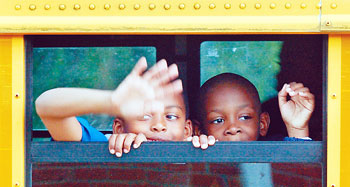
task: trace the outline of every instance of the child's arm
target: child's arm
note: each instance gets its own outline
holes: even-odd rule
[[[301,83],[293,82],[289,84],[285,84],[281,90],[278,95],[279,105],[280,111],[284,122],[287,128],[288,134],[289,137],[302,138],[309,137],[309,130],[308,123],[310,119],[315,106],[314,95],[310,92],[308,88]],[[290,100],[287,100],[288,95],[290,96]]]
[[[163,96],[167,94],[178,93],[182,91],[182,84],[180,80],[172,81],[178,77],[178,71],[176,65],[168,67],[164,59],[159,62],[148,71],[144,73],[147,67],[146,59],[142,57],[131,72],[118,87],[115,91],[100,90],[81,88],[58,88],[46,91],[38,97],[35,103],[37,112],[53,138],[58,141],[80,141],[82,137],[82,130],[80,124],[74,116],[91,113],[104,113],[120,117],[124,117],[142,114],[144,112],[149,112],[157,108],[149,108],[145,107],[147,102],[151,103],[155,99]]]
[[[75,116],[90,113],[110,113],[112,108],[110,100],[111,95],[112,91],[106,91],[89,89],[79,88],[57,88],[55,89],[49,90],[40,95],[36,101],[36,110],[42,121],[44,123],[54,140],[59,141],[80,141],[82,137],[82,129],[78,121]]]

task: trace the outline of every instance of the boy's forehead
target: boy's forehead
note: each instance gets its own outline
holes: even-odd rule
[[[206,97],[215,97],[219,95],[217,94],[223,94],[221,93],[227,94],[240,93],[251,96],[253,95],[250,93],[249,93],[248,89],[244,87],[241,85],[234,83],[223,83],[214,86],[210,89],[206,95],[208,96]]]
[[[221,100],[225,100],[228,98],[232,99],[238,101],[236,102],[242,101],[243,97],[245,102],[249,102],[256,106],[258,110],[259,106],[260,106],[260,102],[259,98],[255,98],[258,97],[248,89],[244,87],[241,85],[233,83],[224,83],[215,86],[208,91],[208,92],[205,99],[207,103],[209,99],[210,100],[213,101],[213,100],[217,100],[217,101]]]

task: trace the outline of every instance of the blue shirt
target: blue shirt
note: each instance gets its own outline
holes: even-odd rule
[[[77,118],[77,119],[80,124],[82,128],[82,137],[81,141],[84,142],[103,142],[108,141],[104,134],[99,131],[90,125],[88,121],[82,118],[78,117]]]

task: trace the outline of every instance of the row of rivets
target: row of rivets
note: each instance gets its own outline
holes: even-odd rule
[[[242,3],[238,5],[240,9],[245,9],[246,7],[246,3]],[[199,8],[200,10],[201,6],[199,3],[195,3],[197,4],[194,4],[194,9],[198,10]],[[216,4],[212,3],[208,5],[210,9],[216,9]],[[59,5],[59,10],[64,10],[66,9],[66,5],[62,4]],[[231,8],[231,4],[227,3],[223,5],[225,9],[229,9]],[[286,3],[285,6],[286,9],[290,9],[292,8],[292,4],[290,3]],[[79,4],[75,4],[73,9],[78,10],[82,8]],[[255,6],[256,9],[261,9],[262,7],[261,3],[256,3]],[[109,10],[112,6],[109,4],[105,4],[104,7],[105,10]],[[134,7],[135,10],[139,10],[142,6],[139,4],[135,4]],[[164,7],[165,10],[169,10],[172,6],[169,4],[165,4]],[[303,9],[307,8],[307,4],[301,2],[300,7]],[[152,3],[152,4],[149,5],[149,9],[152,10],[156,8],[156,5]],[[125,4],[120,4],[118,9],[122,10],[126,8]],[[270,6],[271,9],[275,9],[277,7],[275,3],[271,3]],[[336,3],[332,3],[330,7],[334,9],[338,8]],[[34,10],[36,9],[36,5],[32,4],[29,7],[30,10]],[[90,10],[93,10],[97,7],[93,4],[90,4],[89,7]],[[45,10],[48,10],[52,7],[48,4],[47,3],[44,7]],[[185,4],[181,3],[180,5],[179,3],[179,9],[183,9],[185,8]],[[19,10],[21,9],[21,5],[15,5],[15,10]],[[316,4],[316,8],[320,9],[321,8],[321,4]]]

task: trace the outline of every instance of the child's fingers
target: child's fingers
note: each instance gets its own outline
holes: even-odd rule
[[[200,147],[199,138],[198,136],[193,136],[192,141],[193,146],[197,148],[199,148]]]
[[[140,133],[136,136],[133,146],[135,149],[138,148],[141,144],[143,142],[147,141],[147,139],[145,135],[141,133]]]
[[[297,89],[296,88],[295,92],[299,97],[297,98],[305,99],[307,100],[314,99],[314,95],[310,92],[309,88],[305,87],[302,87]],[[293,96],[292,99],[294,99]]]
[[[210,135],[208,137],[208,144],[210,145],[214,145],[216,141],[214,136]]]
[[[302,97],[306,97],[308,94],[306,93],[310,93],[310,92],[309,88],[305,87],[300,87],[302,88],[299,88],[295,90],[296,94],[297,95]]]
[[[305,86],[301,83],[299,83],[293,82],[289,84],[292,91],[294,91],[300,88],[301,88]]]
[[[208,137],[205,135],[200,135],[199,140],[200,138],[201,149],[207,149],[208,147]]]
[[[310,92],[309,88],[305,87],[300,87],[300,88],[293,90],[298,93],[301,92]]]
[[[308,92],[299,92],[300,98],[303,98],[305,102],[306,100],[311,106],[312,108],[311,109],[312,111],[315,104],[315,97],[312,93]]]
[[[142,74],[147,68],[147,62],[145,57],[141,57],[138,61],[134,67],[132,71],[132,73],[134,73],[138,75],[142,75]]]
[[[109,139],[109,151],[111,154],[115,154],[115,143],[117,135],[118,134],[112,134]]]
[[[132,133],[128,133],[124,141],[123,151],[124,153],[128,153],[130,151],[131,145],[134,141],[136,137],[136,134]]]
[[[182,93],[183,90],[182,81],[179,79],[176,80],[156,90],[156,97],[159,98],[163,98],[168,95],[175,95],[181,93]]]
[[[283,106],[286,102],[287,104],[287,100],[288,92],[286,91],[288,87],[288,84],[284,84],[282,88],[278,94],[278,99],[280,107]]]
[[[154,86],[165,85],[167,84],[178,77],[179,75],[178,68],[176,64],[173,64],[168,67],[168,70],[161,74],[160,75],[159,77],[154,78],[150,80]]]
[[[148,81],[155,77],[159,77],[161,73],[162,73],[167,70],[168,66],[167,67],[167,62],[163,59],[159,61],[154,65],[147,71],[144,73],[143,78]]]
[[[126,135],[127,134],[118,134],[117,139],[116,137],[115,147],[116,155],[117,157],[121,157],[122,155],[122,151],[123,153],[122,149],[123,149],[124,142]]]

